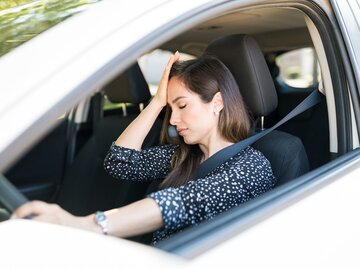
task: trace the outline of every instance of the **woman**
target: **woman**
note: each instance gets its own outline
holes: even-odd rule
[[[199,164],[220,150],[249,136],[250,122],[241,94],[231,73],[218,59],[208,56],[203,56],[198,59],[179,63],[179,52],[171,56],[163,74],[158,91],[150,103],[119,137],[111,147],[104,163],[105,170],[116,178],[145,181],[165,178],[159,191],[150,194],[144,199],[123,207],[82,217],[76,217],[63,210],[59,206],[37,201],[28,203],[18,209],[15,213],[17,217],[25,217],[32,214],[37,215],[36,219],[85,229],[121,237],[127,237],[155,231],[153,242],[158,241],[184,228],[212,218],[220,213],[249,200],[271,189],[275,181],[269,162],[260,152],[249,146],[203,178],[193,178]],[[142,143],[160,112],[167,104],[167,110],[162,131],[162,141],[170,144],[141,150]],[[169,137],[168,130],[169,124],[175,126],[179,137]]]

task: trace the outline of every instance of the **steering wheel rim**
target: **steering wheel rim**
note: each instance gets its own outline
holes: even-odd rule
[[[7,179],[1,174],[0,175],[0,201],[5,207],[8,210],[12,213],[19,207],[25,203],[29,200]]]

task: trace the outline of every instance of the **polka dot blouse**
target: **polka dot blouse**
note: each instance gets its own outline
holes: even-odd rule
[[[265,158],[263,154],[251,147],[248,147],[243,150],[204,177],[193,180],[182,186],[178,187],[170,187],[147,195],[156,201],[162,213],[164,227],[154,233],[153,244],[189,226],[195,225],[201,222],[212,218],[220,213],[247,201],[267,191],[273,187],[275,181],[269,161]],[[177,147],[176,145],[164,145],[141,150],[141,151],[119,147],[113,143],[105,159],[104,164],[105,170],[114,177],[122,180],[145,181],[155,180],[166,177],[169,171],[170,161]]]

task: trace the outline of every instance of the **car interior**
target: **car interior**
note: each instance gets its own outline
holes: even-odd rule
[[[261,151],[269,160],[278,180],[274,192],[279,185],[290,184],[300,176],[325,164],[345,152],[333,150],[331,140],[336,139],[330,127],[334,108],[328,107],[328,101],[332,94],[330,86],[332,82],[324,72],[324,64],[328,63],[323,60],[318,45],[314,44],[314,26],[304,12],[295,8],[272,6],[235,10],[219,15],[194,26],[154,49],[172,52],[177,50],[197,58],[204,53],[214,55],[223,61],[234,75],[253,119],[253,129],[255,133],[274,125],[319,86],[320,76],[324,83],[326,94],[321,103],[300,114],[255,143],[253,147]],[[94,212],[122,206],[142,198],[148,193],[155,190],[161,179],[154,183],[119,181],[107,174],[103,168],[103,161],[111,144],[140,112],[152,98],[149,87],[143,71],[138,63],[134,63],[130,67],[104,86],[98,92],[58,119],[58,125],[13,166],[4,175],[30,199],[37,199],[57,203],[65,209],[76,215],[86,215]],[[312,60],[314,76],[306,86],[295,86],[287,81],[297,77],[298,73],[285,74],[289,70],[279,65],[281,57],[292,52],[299,52],[297,57],[301,62],[305,61],[303,49],[310,49],[314,52]],[[161,113],[144,142],[143,147],[158,145],[163,115]],[[131,239],[143,243],[148,242],[142,237]],[[111,103],[112,109],[107,108],[105,104]]]

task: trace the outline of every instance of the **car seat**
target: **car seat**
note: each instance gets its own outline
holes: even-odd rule
[[[263,54],[255,39],[247,35],[238,34],[219,38],[210,43],[205,52],[218,58],[229,68],[238,84],[239,88],[251,114],[256,119],[260,119],[261,124],[260,129],[264,129],[264,118],[272,113],[276,109],[278,100],[274,83]],[[309,164],[305,149],[301,140],[297,137],[285,132],[275,130],[270,133],[253,144],[253,147],[262,152],[270,162],[277,181],[276,186],[281,185],[305,173],[309,170]]]
[[[125,205],[142,198],[144,195],[149,183],[145,182],[141,182],[121,181],[113,178],[103,170],[103,162],[111,144],[137,116],[139,112],[137,108],[142,103],[147,104],[151,97],[150,91],[143,75],[137,63],[104,87],[103,91],[109,100],[114,103],[130,103],[134,105],[131,110],[124,114],[118,113],[112,113],[107,116],[100,116],[94,126],[94,130],[92,135],[78,153],[73,162],[67,170],[56,202],[65,209],[74,214],[79,215],[84,215],[92,213],[98,210],[105,210]],[[149,147],[158,144],[162,122],[161,120],[156,120],[152,128],[143,143],[143,147]]]

